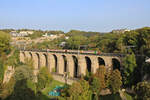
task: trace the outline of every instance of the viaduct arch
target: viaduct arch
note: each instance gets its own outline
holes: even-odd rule
[[[86,75],[86,71],[93,73],[95,73],[97,69],[99,66],[104,65],[106,68],[114,70],[115,69],[121,69],[121,58],[117,56],[110,56],[94,55],[80,54],[62,53],[50,52],[46,52],[28,51],[20,51],[20,60],[21,62],[25,62],[25,59],[32,59],[34,65],[34,69],[37,70],[38,70],[42,67],[47,67],[49,71],[50,72],[51,72],[62,75],[67,72],[68,74],[69,72],[69,76],[73,78],[77,78],[81,76],[82,75]]]

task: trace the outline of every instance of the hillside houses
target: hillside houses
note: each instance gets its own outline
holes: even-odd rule
[[[10,32],[11,36],[16,37],[24,37],[34,33],[33,31],[22,31],[18,32],[16,31],[12,31]]]

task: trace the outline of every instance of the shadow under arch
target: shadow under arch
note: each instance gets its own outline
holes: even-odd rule
[[[105,62],[103,58],[99,57],[98,58],[98,62],[99,66],[104,65],[105,67]]]
[[[26,56],[25,52],[22,52],[22,53],[24,57],[24,60]]]
[[[78,66],[79,68],[78,64],[78,60],[76,56],[72,56],[74,63],[74,74],[73,74],[76,79],[78,76],[79,70]]]
[[[68,69],[67,66],[68,68],[67,63],[67,59],[65,55],[62,55],[64,62],[64,72],[67,72]]]
[[[58,73],[58,66],[57,61],[57,57],[54,53],[53,55],[55,63],[55,72]]]
[[[45,59],[45,64],[44,64],[47,68],[48,66],[48,56],[45,54],[43,54]]]
[[[29,52],[30,58],[32,61],[33,57],[33,56],[31,52]]]
[[[85,56],[86,63],[86,67],[88,72],[91,72],[91,59],[89,57]]]
[[[112,64],[113,70],[117,69],[120,70],[121,64],[120,66],[120,61],[118,59],[114,58],[112,58]]]
[[[41,65],[40,60],[40,56],[37,52],[36,54],[38,61],[38,68],[39,70]]]

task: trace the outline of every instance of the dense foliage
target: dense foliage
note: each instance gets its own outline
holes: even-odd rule
[[[1,56],[5,54],[9,54],[11,49],[10,42],[11,38],[10,35],[1,31],[0,32],[0,54]]]
[[[40,30],[38,31],[34,31],[34,33],[33,34],[29,34],[29,36],[31,39],[35,39],[43,36],[41,35],[44,35],[44,32]]]
[[[132,86],[134,82],[134,78],[136,77],[135,74],[135,70],[137,66],[136,61],[136,59],[134,53],[126,55],[126,58],[125,56],[123,63],[124,63],[123,66],[124,64],[123,74],[124,78],[123,76],[124,81],[124,85]]]
[[[101,90],[102,85],[101,87],[101,83],[99,79],[100,78],[94,77],[91,84],[91,89],[94,95],[95,95],[95,99],[98,100],[99,99],[99,95]]]
[[[4,74],[5,68],[7,57],[11,50],[11,48],[10,43],[11,39],[10,35],[4,32],[0,31],[0,86],[2,83]]]
[[[38,79],[37,85],[37,89],[40,90],[44,89],[47,85],[49,86],[53,79],[50,73],[47,68],[48,67],[44,67],[42,68],[41,68],[37,76],[37,81]]]
[[[109,77],[109,87],[112,92],[112,93],[116,94],[115,93],[119,92],[120,89],[122,85],[122,79],[121,74],[117,69],[113,71],[112,72]]]
[[[139,100],[150,100],[150,83],[145,81],[143,82],[138,83],[135,89],[136,94],[136,98]]]
[[[82,79],[78,82],[76,82],[71,85],[68,91],[70,96],[70,98],[69,96],[70,100],[90,100],[91,96],[91,92],[89,91],[90,87],[88,82],[85,80]]]
[[[24,66],[17,67],[15,70],[15,72],[14,76],[16,81],[22,80],[26,79],[24,80],[33,80],[33,75],[32,71],[29,66],[27,66],[23,65]]]

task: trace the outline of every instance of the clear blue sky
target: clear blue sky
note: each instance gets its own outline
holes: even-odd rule
[[[57,30],[68,31],[72,29],[84,30],[87,31],[96,31],[103,32],[110,31],[113,29],[117,29],[124,28],[133,29],[148,26],[150,26],[150,0],[0,0],[0,28],[13,28],[17,29],[21,28],[40,29]]]

